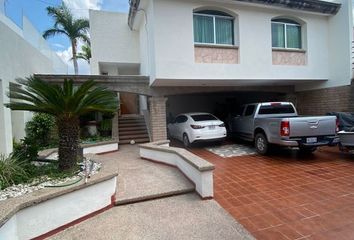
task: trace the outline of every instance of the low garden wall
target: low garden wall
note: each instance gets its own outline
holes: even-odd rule
[[[199,157],[184,149],[180,148],[170,147],[168,139],[165,141],[160,141],[143,144],[140,145],[140,157],[144,159],[150,160],[162,163],[176,167],[190,180],[195,184],[196,190],[199,195],[204,199],[213,198],[213,175],[214,165]]]
[[[106,170],[102,170],[96,174],[85,184],[83,180],[79,183],[72,186],[57,188],[47,188],[15,198],[8,199],[4,201],[0,202],[0,239],[10,239],[14,240],[31,239],[43,239],[79,222],[97,214],[114,206],[116,189],[116,183],[117,173],[111,173]]]
[[[112,141],[105,141],[94,143],[84,144],[80,144],[80,146],[79,155],[90,154],[99,154],[111,152],[118,151],[119,147],[119,143],[114,140],[110,140]],[[41,160],[50,160],[57,159],[58,155],[58,149],[57,148],[53,148],[51,149],[47,149],[39,152],[39,157],[37,157]]]

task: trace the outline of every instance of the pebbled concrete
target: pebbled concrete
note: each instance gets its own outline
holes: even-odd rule
[[[115,207],[107,211],[59,233],[49,239],[68,239],[75,240],[83,239],[87,240],[94,239],[137,239],[155,239],[176,239],[181,240],[188,239],[209,239],[238,240],[255,239],[239,224],[214,200],[201,200],[195,193],[183,195]]]
[[[113,169],[118,171],[116,202],[117,205],[135,202],[162,197],[195,191],[195,186],[176,168],[141,159],[139,155],[139,149],[138,145],[121,145],[119,151],[102,155],[96,155],[92,158],[97,159],[103,163],[105,168]]]

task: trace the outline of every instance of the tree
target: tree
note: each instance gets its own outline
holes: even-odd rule
[[[79,143],[79,134],[80,130],[79,123],[79,117],[84,114],[95,111],[100,112],[106,112],[111,113],[116,111],[118,107],[118,101],[115,93],[107,90],[106,88],[98,86],[93,80],[87,81],[79,86],[74,86],[73,81],[65,79],[63,85],[57,85],[48,83],[36,77],[30,77],[25,80],[17,80],[18,84],[14,84],[10,86],[9,97],[11,101],[6,106],[13,110],[31,111],[41,113],[46,113],[54,116],[58,130],[59,140],[59,170],[71,170],[76,165]]]
[[[87,44],[82,46],[81,47],[81,51],[83,52],[79,52],[77,55],[77,59],[78,58],[82,59],[88,62],[89,63],[90,63],[91,53],[91,48],[89,44]]]
[[[63,34],[67,36],[70,40],[72,48],[72,57],[74,68],[75,74],[78,74],[77,51],[77,43],[79,39],[85,42],[89,43],[88,31],[89,29],[89,23],[88,19],[82,18],[75,19],[69,8],[63,2],[60,6],[56,7],[47,7],[47,11],[50,16],[54,19],[54,24],[53,28],[47,30],[43,33],[43,37],[46,39],[54,36],[59,34]]]

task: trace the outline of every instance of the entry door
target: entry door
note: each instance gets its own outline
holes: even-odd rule
[[[137,94],[129,93],[120,93],[120,98],[121,114],[139,114],[139,97]]]

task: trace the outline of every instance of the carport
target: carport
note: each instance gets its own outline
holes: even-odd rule
[[[210,113],[222,120],[225,121],[228,115],[235,112],[242,105],[248,103],[272,101],[281,101],[290,100],[287,93],[277,92],[253,91],[236,91],[232,92],[229,91],[225,92],[198,93],[190,94],[184,94],[168,96],[168,99],[166,104],[166,108],[168,119],[168,123],[172,118],[181,113],[194,112],[205,112]]]
[[[151,141],[163,140],[167,139],[167,123],[171,118],[180,113],[193,111],[202,112],[209,112],[214,114],[224,120],[228,113],[231,112],[239,106],[246,103],[262,101],[291,101],[296,104],[296,100],[293,86],[281,86],[277,85],[271,86],[251,86],[247,87],[241,86],[202,86],[198,87],[194,86],[177,87],[169,86],[151,86],[149,82],[149,77],[145,76],[132,76],[84,75],[63,75],[37,74],[35,76],[52,83],[61,83],[66,79],[73,79],[75,84],[80,84],[88,80],[92,79],[111,90],[118,92],[139,94],[148,98],[148,104],[145,119]],[[114,120],[113,125],[112,134],[115,139],[119,139],[118,132],[118,121]]]

